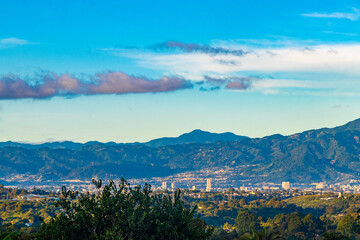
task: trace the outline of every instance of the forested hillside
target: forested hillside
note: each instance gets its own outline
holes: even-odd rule
[[[280,182],[286,180],[297,182],[309,183],[319,181],[328,181],[328,182],[359,178],[360,168],[360,120],[356,120],[343,126],[327,129],[312,130],[288,136],[276,135],[256,139],[244,138],[238,141],[221,141],[213,143],[195,143],[150,147],[143,144],[129,145],[120,144],[114,145],[96,143],[83,146],[77,149],[52,149],[48,148],[30,149],[9,146],[0,148],[0,171],[1,177],[7,177],[11,174],[41,175],[43,180],[74,179],[72,178],[89,179],[94,176],[102,177],[104,176],[134,178],[143,177],[168,176],[176,173],[217,167],[221,168],[228,167],[235,169],[239,166],[243,166],[238,175],[238,179],[247,179],[253,182],[267,181]]]

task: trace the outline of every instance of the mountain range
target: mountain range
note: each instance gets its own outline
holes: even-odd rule
[[[325,182],[336,182],[360,178],[360,118],[339,127],[311,130],[287,136],[283,136],[278,134],[261,138],[250,138],[229,133],[217,134],[196,130],[190,133],[184,134],[176,138],[161,138],[145,143],[134,143],[130,144],[89,142],[84,144],[71,142],[53,143],[46,143],[37,145],[8,142],[0,144],[0,177],[6,181],[16,174],[31,175],[41,177],[41,181],[57,181],[67,179],[88,179],[94,176],[101,177],[107,176],[114,177],[136,178],[169,176],[179,173],[194,172],[202,170],[226,169],[231,172],[231,178],[241,181],[258,182],[275,182],[288,181],[302,183]]]
[[[148,142],[142,143],[137,142],[133,143],[119,143],[111,142],[103,143],[96,141],[91,141],[84,143],[79,143],[70,141],[54,142],[48,142],[39,144],[25,143],[11,142],[13,141],[4,142],[0,142],[0,148],[9,146],[14,147],[20,147],[31,150],[32,149],[39,149],[43,148],[56,149],[72,149],[74,150],[79,149],[84,146],[86,146],[98,144],[102,144],[107,146],[130,145],[143,145],[151,147],[158,147],[162,146],[182,144],[199,143],[212,143],[220,141],[237,141],[246,137],[242,136],[239,136],[229,132],[223,133],[212,133],[196,129],[194,131],[180,135],[179,137],[167,137],[155,139]]]

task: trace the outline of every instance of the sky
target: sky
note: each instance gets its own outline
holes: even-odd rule
[[[273,134],[288,135],[311,129],[337,126],[360,117],[360,5],[359,1],[303,0],[205,1],[134,1],[96,0],[81,1],[49,0],[0,0],[0,141],[12,141],[36,143],[68,140],[79,142],[94,141],[141,142],[165,136],[175,136],[197,129],[215,132],[230,132],[251,137],[261,137]]]

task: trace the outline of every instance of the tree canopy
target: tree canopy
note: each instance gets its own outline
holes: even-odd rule
[[[39,239],[114,239],[130,240],[133,239],[139,240],[160,239],[189,240],[193,239],[200,240],[209,238],[213,232],[213,228],[208,226],[198,217],[193,216],[197,207],[187,208],[180,198],[180,190],[175,191],[172,197],[168,195],[152,194],[151,186],[145,183],[144,187],[138,186],[133,188],[122,178],[118,185],[111,181],[103,187],[101,181],[92,180],[99,192],[91,194],[90,193],[84,194],[73,191],[68,191],[65,187],[61,190],[63,196],[58,203],[63,211],[47,223],[43,223],[37,237]]]
[[[260,228],[260,221],[257,216],[253,213],[250,212],[246,210],[244,211],[240,211],[235,221],[235,223],[237,230],[241,233],[249,232],[253,230],[251,229],[255,229],[256,230]]]

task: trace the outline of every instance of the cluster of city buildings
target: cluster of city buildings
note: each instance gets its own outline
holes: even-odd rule
[[[350,180],[339,183],[331,183],[321,182],[308,184],[285,181],[280,184],[269,182],[253,183],[249,181],[233,178],[231,174],[226,177],[225,172],[230,170],[225,169],[224,173],[223,170],[219,169],[216,174],[211,176],[210,172],[207,170],[201,171],[194,173],[190,172],[177,174],[172,176],[135,179],[129,179],[128,181],[132,186],[137,185],[144,185],[145,183],[149,183],[154,191],[163,190],[174,190],[178,188],[183,189],[206,191],[208,192],[213,191],[219,192],[228,190],[231,187],[238,191],[250,192],[255,191],[267,192],[283,190],[284,191],[290,191],[295,190],[305,192],[305,191],[320,192],[354,193],[360,193],[360,180]],[[57,192],[61,191],[61,187],[65,186],[70,190],[77,190],[83,192],[92,192],[96,190],[96,187],[90,181],[76,180],[78,179],[65,180],[57,182],[47,181],[41,181],[41,177],[17,175],[10,179],[6,179],[9,182],[15,182],[12,186],[6,185],[15,188],[28,188],[30,189],[35,186],[37,188],[49,191]],[[104,183],[108,181],[105,178]],[[4,181],[5,179],[0,179]]]
[[[210,192],[212,189],[212,180],[213,179],[209,178],[207,179],[206,180],[206,189],[204,189],[208,192]],[[161,186],[161,190],[168,190],[167,183],[168,183],[167,181],[163,181]],[[176,183],[175,182],[171,182],[171,186],[170,190],[174,190],[178,187],[176,187]],[[191,190],[197,190],[196,185],[193,185],[191,188]]]

